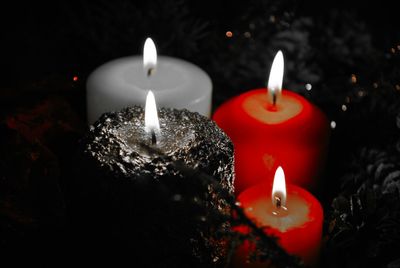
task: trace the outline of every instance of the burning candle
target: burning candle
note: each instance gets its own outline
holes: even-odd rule
[[[233,159],[233,144],[221,129],[210,119],[194,112],[169,108],[157,108],[154,95],[151,91],[147,94],[145,109],[140,106],[127,107],[117,112],[104,113],[92,126],[82,141],[82,158],[79,162],[82,167],[79,171],[84,180],[79,180],[79,185],[84,184],[82,192],[94,193],[88,199],[94,204],[84,211],[99,213],[94,216],[85,216],[91,227],[101,224],[101,232],[112,232],[123,240],[127,239],[126,234],[133,234],[131,240],[142,235],[140,230],[132,230],[132,226],[144,226],[147,235],[152,230],[159,230],[165,219],[161,219],[150,226],[146,219],[153,217],[152,211],[159,211],[156,200],[169,204],[170,200],[180,200],[181,185],[188,185],[196,179],[196,175],[192,177],[182,175],[182,167],[189,168],[194,174],[206,174],[213,177],[226,191],[233,193],[234,168]],[[196,226],[192,226],[199,236],[186,238],[194,247],[198,246],[207,248],[221,258],[224,243],[217,243],[209,228]],[[226,214],[230,213],[227,202],[217,194],[218,189],[210,186],[202,189],[192,189],[193,192],[200,191],[198,195],[204,197],[208,207],[217,209]],[[171,196],[166,195],[170,189],[174,191]],[[192,200],[181,200],[185,202],[195,202]],[[103,223],[104,219],[112,220]],[[202,216],[207,217],[207,211]],[[172,238],[166,235],[166,239]]]
[[[277,237],[279,245],[290,254],[300,257],[306,265],[314,266],[318,263],[322,234],[323,210],[318,200],[311,194],[305,190],[295,185],[286,185],[284,172],[282,168],[278,167],[275,173],[273,184],[269,183],[260,184],[249,188],[244,191],[238,196],[238,200],[246,215],[256,223],[258,227],[265,227],[266,234]],[[250,263],[246,260],[250,251],[255,247],[247,241],[238,249],[235,259],[235,266],[240,267],[266,267],[261,263]],[[238,228],[242,232],[247,232],[247,228]]]
[[[217,124],[224,130],[234,143],[235,151],[235,170],[236,174],[235,185],[235,192],[239,193],[251,186],[266,180],[272,180],[273,171],[281,164],[288,166],[286,171],[290,182],[310,189],[315,187],[317,183],[317,178],[323,168],[329,139],[329,124],[324,114],[315,106],[299,95],[290,91],[282,90],[282,84],[284,68],[283,53],[279,51],[276,56],[272,65],[268,83],[268,89],[263,88],[252,90],[229,100],[217,109],[213,117]]]
[[[92,125],[85,140],[86,148],[85,152],[98,161],[100,168],[107,168],[120,175],[132,177],[155,172],[154,176],[159,177],[171,171],[167,166],[173,161],[180,160],[190,167],[203,167],[205,172],[220,180],[231,192],[233,188],[233,145],[223,131],[217,127],[215,123],[202,115],[185,110],[166,108],[157,109],[153,92],[149,91],[147,95],[145,109],[139,106],[128,107],[118,112],[106,113]],[[162,157],[157,153],[152,153],[149,146],[165,155]]]
[[[196,65],[180,59],[164,56],[157,56],[156,47],[152,40],[148,38],[145,43],[143,51],[143,57],[139,56],[126,57],[114,60],[104,64],[96,69],[88,78],[87,85],[87,115],[89,124],[91,124],[99,118],[101,114],[105,112],[116,111],[132,105],[140,105],[144,103],[147,91],[151,88],[157,98],[158,104],[162,107],[168,107],[181,109],[185,108],[209,117],[211,109],[212,87],[211,80],[207,74]]]
[[[151,134],[152,145],[155,145],[157,142],[157,135],[160,131],[160,129],[158,117],[156,105],[154,94],[150,90],[146,98],[145,115],[145,130],[149,133]]]

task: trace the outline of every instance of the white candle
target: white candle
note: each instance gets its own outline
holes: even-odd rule
[[[144,66],[143,56],[135,56],[120,58],[109,62],[97,68],[89,77],[87,83],[87,115],[89,124],[94,123],[104,112],[117,111],[125,107],[135,105],[144,105],[148,90],[152,90],[157,99],[157,105],[161,107],[168,107],[181,109],[185,108],[191,111],[197,112],[206,116],[210,116],[211,109],[212,89],[212,85],[210,77],[201,69],[197,66],[181,59],[164,56],[158,56],[158,58],[151,55],[151,67],[154,69],[149,77],[147,71],[149,63]],[[156,64],[152,63],[155,57]]]

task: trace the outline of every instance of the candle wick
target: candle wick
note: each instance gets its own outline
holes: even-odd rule
[[[147,77],[149,77],[153,74],[154,70],[154,68],[148,68],[147,73]]]
[[[157,143],[156,134],[153,128],[151,131],[151,141],[152,145],[155,145]]]
[[[280,209],[282,205],[282,200],[279,196],[275,196],[275,204],[277,209]]]
[[[276,105],[277,97],[277,95],[274,90],[272,93],[272,106],[275,107]]]

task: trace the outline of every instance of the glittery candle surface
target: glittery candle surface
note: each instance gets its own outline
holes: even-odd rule
[[[157,136],[157,144],[151,145],[151,137],[144,129],[144,111],[142,107],[134,106],[117,112],[104,114],[100,119],[91,126],[88,134],[85,139],[85,154],[92,158],[98,163],[100,168],[110,171],[119,177],[134,180],[136,176],[151,175],[155,179],[161,179],[163,175],[170,175],[179,172],[171,165],[175,161],[182,161],[187,167],[202,171],[218,180],[222,186],[232,192],[234,176],[233,165],[233,146],[230,140],[223,131],[218,128],[214,122],[205,117],[187,110],[180,110],[165,108],[159,109],[160,132]]]

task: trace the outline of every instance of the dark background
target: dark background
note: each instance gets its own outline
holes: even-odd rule
[[[38,1],[30,2],[22,2],[16,1],[2,6],[1,11],[1,36],[2,84],[14,86],[24,81],[55,74],[82,73],[86,74],[101,63],[116,57],[140,53],[143,41],[148,35],[157,37],[157,45],[161,47],[161,53],[177,56],[182,53],[164,45],[162,37],[160,33],[166,26],[156,21],[152,23],[144,23],[148,28],[143,30],[143,26],[128,25],[130,21],[135,22],[134,17],[137,10],[142,11],[144,14],[150,10],[155,13],[163,11],[156,9],[165,4],[155,4],[163,1],[117,1],[110,5],[105,1],[96,1],[96,3],[67,1],[45,2]],[[207,24],[207,30],[218,33],[222,38],[227,29],[233,29],[242,22],[238,19],[245,14],[253,2],[277,3],[277,11],[295,12],[295,16],[310,16],[316,18],[324,17],[335,9],[343,12],[349,12],[355,17],[357,22],[365,22],[373,37],[373,43],[380,48],[387,49],[398,36],[398,12],[391,1],[293,1],[229,1],[182,1],[189,10],[191,19],[195,18]],[[97,56],[91,55],[91,51],[97,51],[103,49]],[[171,26],[169,35],[173,35],[175,30]],[[103,36],[98,36],[99,32],[103,32]],[[111,42],[112,38],[116,38],[116,42]],[[191,61],[196,61],[196,57],[192,57]],[[117,40],[125,40],[119,44]],[[177,1],[164,1],[168,3]]]
[[[0,249],[12,248],[15,253],[23,245],[24,253],[42,244],[47,251],[53,244],[66,251],[82,241],[74,228],[79,229],[79,219],[71,219],[71,201],[75,196],[75,185],[69,185],[78,143],[88,129],[85,116],[85,80],[92,70],[103,63],[119,57],[141,53],[144,40],[149,35],[155,40],[159,53],[186,59],[202,67],[213,80],[213,109],[229,98],[253,88],[264,86],[271,61],[277,50],[282,49],[285,56],[285,87],[301,94],[321,108],[336,125],[332,132],[328,163],[320,188],[315,193],[325,208],[325,239],[327,243],[323,260],[325,267],[399,267],[400,229],[400,186],[400,122],[400,47],[399,12],[391,1],[296,1],[292,0],[208,1],[135,1],[121,0],[117,1],[80,1],[26,2],[16,1],[0,4],[0,62],[1,66],[0,103],[0,164]],[[312,83],[312,91],[305,90],[305,83]],[[226,35],[227,30],[234,34],[230,39]],[[80,245],[79,249],[85,251],[85,245]]]

